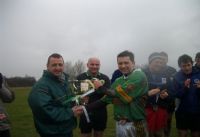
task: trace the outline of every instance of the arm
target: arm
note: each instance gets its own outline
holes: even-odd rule
[[[49,92],[47,87],[41,86],[42,87],[33,88],[32,91],[29,96],[28,101],[31,108],[35,116],[36,115],[41,119],[52,120],[50,121],[59,122],[67,121],[73,118],[75,114],[73,113],[77,110],[75,108],[73,109],[68,105],[69,106],[65,106],[58,102],[54,101],[54,100]]]
[[[12,102],[15,98],[14,92],[8,88],[5,78],[5,76],[4,78],[1,74],[1,82],[0,93],[0,97],[4,103],[8,103]]]
[[[107,90],[110,88],[111,84],[110,79],[105,75],[104,74],[102,78],[104,79],[100,79],[104,81],[104,83],[102,83],[100,88],[94,88],[96,89],[96,93],[100,94],[104,94],[102,95],[107,94]],[[97,79],[98,80],[93,80],[94,82],[99,80]],[[100,84],[100,83],[99,82],[99,84]]]
[[[116,88],[116,93],[117,95],[123,103],[127,104],[133,101],[135,101],[135,99],[139,98],[146,94],[147,92],[148,87],[147,80],[145,75],[142,71],[138,70],[135,70],[129,77],[127,80],[121,82],[121,89],[119,85],[120,84],[120,82]]]
[[[114,96],[115,94],[115,90],[109,89],[110,85],[110,83],[107,84],[107,86],[104,86],[101,81],[97,80],[94,80],[93,83],[96,90],[98,90],[98,92],[102,93],[109,96]]]
[[[188,92],[189,88],[187,85],[186,87],[184,82],[182,83],[181,84],[180,80],[174,79],[174,84],[173,82],[174,86],[174,91],[176,91],[175,97],[176,95],[177,98],[181,98],[186,95],[187,95],[187,90]]]

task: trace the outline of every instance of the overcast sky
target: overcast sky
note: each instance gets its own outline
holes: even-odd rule
[[[194,58],[195,54],[200,51],[200,0],[0,0],[0,65],[0,71],[8,77],[15,76],[23,76],[27,75],[36,77],[38,80],[46,66],[47,57],[51,54],[55,52],[59,53],[63,56],[65,61],[75,62],[79,60],[86,62],[89,57],[95,56],[100,58],[101,62],[101,71],[111,77],[112,72],[117,68],[116,61],[116,57],[118,53],[124,50],[131,50],[135,55],[136,64],[146,64],[148,61],[148,56],[155,51],[166,51],[169,56],[169,64],[177,68],[177,60],[179,56],[186,53]]]

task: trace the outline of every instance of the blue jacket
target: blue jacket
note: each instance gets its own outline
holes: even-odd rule
[[[200,67],[199,66],[198,67],[196,63],[194,66],[194,69],[197,69],[194,71],[200,71]]]
[[[118,69],[113,72],[111,80],[111,84],[118,78],[122,76],[123,75],[121,71]]]
[[[196,113],[200,113],[200,88],[197,88],[195,84],[196,81],[200,80],[200,72],[193,68],[192,73],[188,75],[184,74],[181,70],[175,75],[174,82],[174,86],[176,93],[176,97],[180,99],[180,104],[177,110],[177,112],[183,112]],[[190,87],[188,88],[184,86],[184,82],[186,79],[190,79],[191,81]]]

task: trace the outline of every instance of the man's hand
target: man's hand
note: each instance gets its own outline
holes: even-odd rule
[[[186,79],[184,82],[184,86],[188,88],[190,88],[191,79],[190,81],[190,79]]]
[[[196,87],[199,88],[200,88],[200,80],[196,80],[195,83]]]
[[[93,82],[95,89],[97,89],[102,86],[103,86],[102,82],[99,80],[93,80]]]
[[[166,89],[162,90],[160,93],[160,98],[162,99],[166,99],[164,98],[168,97],[168,94]]]
[[[83,106],[74,106],[72,109],[73,112],[75,117],[76,117],[80,116],[83,112]]]
[[[148,91],[148,96],[152,96],[155,95],[160,92],[160,89],[159,88],[155,88]]]
[[[119,123],[122,125],[126,124],[127,120],[123,119],[124,120],[120,120]]]

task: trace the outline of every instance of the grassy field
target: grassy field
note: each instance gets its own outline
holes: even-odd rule
[[[32,115],[31,111],[28,106],[27,101],[28,94],[30,90],[30,88],[14,88],[13,90],[15,91],[16,97],[15,101],[14,102],[10,104],[6,104],[7,109],[9,114],[12,125],[12,127],[11,131],[12,137],[39,137],[39,136],[36,132],[33,122]],[[112,107],[110,104],[108,107],[108,119],[107,128],[105,132],[105,137],[114,137],[115,135],[115,122],[113,119],[112,112]],[[171,137],[176,137],[175,124],[174,120],[173,119],[172,129],[172,133]],[[77,127],[74,131],[74,137],[79,137],[79,135],[80,133],[78,128]]]

